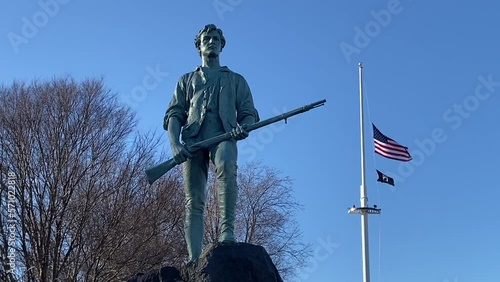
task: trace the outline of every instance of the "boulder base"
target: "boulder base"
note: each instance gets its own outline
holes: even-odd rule
[[[283,282],[276,268],[268,254],[264,248],[260,246],[245,243],[225,244],[216,244],[207,246],[200,258],[197,262],[188,264],[177,269],[169,266],[143,274],[142,272],[129,279],[128,282]]]

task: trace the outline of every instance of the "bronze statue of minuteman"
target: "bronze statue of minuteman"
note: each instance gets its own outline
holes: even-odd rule
[[[232,71],[228,67],[220,65],[219,57],[226,43],[223,32],[214,25],[209,24],[199,31],[195,39],[195,45],[201,58],[201,65],[191,72],[184,74],[178,81],[164,118],[164,129],[167,130],[173,156],[177,164],[183,162],[183,175],[186,200],[185,205],[185,238],[189,254],[189,261],[196,261],[201,255],[204,226],[205,192],[208,174],[209,162],[213,163],[216,169],[218,204],[221,220],[221,230],[219,241],[225,244],[235,243],[234,229],[235,209],[238,191],[237,186],[237,146],[236,141],[247,137],[249,133],[241,127],[259,122],[259,114],[255,107],[250,89],[245,78],[241,75]],[[186,149],[188,145],[231,131],[235,137],[191,154]]]

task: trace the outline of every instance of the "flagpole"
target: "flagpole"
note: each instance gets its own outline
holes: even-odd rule
[[[370,282],[369,252],[368,221],[368,214],[380,214],[380,210],[375,205],[373,208],[368,206],[368,198],[366,190],[365,174],[365,153],[364,130],[363,91],[363,79],[362,74],[363,67],[361,61],[359,64],[359,81],[360,103],[360,133],[361,155],[361,174],[360,197],[360,201],[361,207],[357,208],[354,206],[347,211],[352,214],[360,214],[361,216],[362,257],[363,282]]]
[[[362,208],[367,207],[368,197],[367,199],[365,176],[365,157],[364,134],[364,127],[363,94],[363,79],[362,75],[363,67],[361,61],[358,66],[359,66],[359,81],[360,103],[360,127],[361,161],[361,175],[360,198],[360,203]],[[368,226],[368,214],[362,214],[361,217],[362,246],[363,272],[363,282],[370,282],[369,255],[369,249]]]

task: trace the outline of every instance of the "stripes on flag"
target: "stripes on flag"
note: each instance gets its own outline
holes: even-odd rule
[[[390,159],[401,161],[408,161],[412,160],[412,158],[408,151],[407,147],[401,145],[394,140],[386,136],[380,132],[374,124],[372,124],[373,128],[374,141],[375,149],[375,153]]]

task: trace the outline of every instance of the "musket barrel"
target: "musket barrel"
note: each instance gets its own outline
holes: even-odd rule
[[[262,127],[276,122],[281,120],[285,120],[288,118],[296,115],[310,110],[317,107],[322,106],[326,103],[326,99],[318,101],[293,110],[250,125],[244,126],[244,129],[249,132]],[[153,184],[156,180],[166,173],[177,165],[172,157],[171,159],[146,169],[146,173],[149,184]],[[232,138],[231,131],[223,134],[201,141],[191,145],[187,149],[191,154],[201,149],[206,148],[213,145]]]
[[[322,106],[326,103],[326,99],[321,100],[304,106],[296,109],[270,118],[253,124],[246,127],[245,126],[245,130],[250,131],[263,127],[281,120],[283,120],[296,115],[310,110],[317,107]]]

